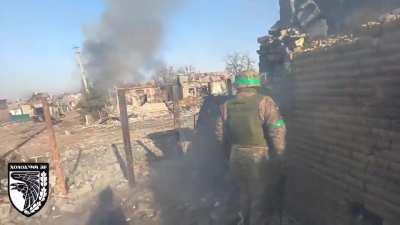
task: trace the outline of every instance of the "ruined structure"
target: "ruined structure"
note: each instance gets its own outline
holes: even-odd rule
[[[183,99],[190,97],[204,97],[211,94],[214,95],[221,95],[228,94],[231,87],[231,78],[229,75],[221,73],[201,73],[197,74],[184,75],[178,76],[178,82],[180,94],[180,98]]]
[[[397,99],[400,94],[398,87],[400,83],[398,62],[399,58],[400,18],[399,12],[400,0],[365,1],[329,0],[280,0],[281,18],[271,29],[269,35],[259,38],[260,72],[270,79],[273,92],[286,118],[289,132],[288,141],[289,164],[286,203],[287,210],[304,224],[345,225],[361,224],[376,225],[397,225],[400,220],[400,182],[399,178],[400,154],[397,150],[400,146],[399,107]],[[327,39],[326,35],[334,35]]]
[[[293,52],[301,51],[308,47],[311,40],[322,39],[334,35],[342,35],[352,32],[363,24],[373,21],[378,21],[382,22],[388,18],[400,15],[400,0],[363,0],[295,0],[280,0],[280,19],[269,31],[268,35],[258,38],[260,48],[258,52],[260,57],[259,64],[260,71],[265,77],[272,78],[287,73],[288,68]]]
[[[143,85],[132,85],[124,87],[126,90],[126,94],[129,106],[130,105],[138,105],[136,106],[142,105],[146,103],[150,103],[163,102],[167,98],[165,93],[159,87],[154,84],[145,84]]]
[[[398,150],[400,146],[400,115],[398,98],[400,94],[398,87],[400,83],[399,50],[400,20],[390,22],[369,24],[356,31],[352,39],[339,41],[329,46],[321,46],[316,43],[313,48],[295,55],[293,62],[293,75],[276,83],[275,95],[289,97],[291,107],[284,108],[289,132],[288,145],[289,166],[286,205],[287,210],[304,224],[345,225],[361,224],[384,225],[397,225],[400,220],[400,154]],[[288,88],[279,89],[284,82]]]
[[[50,104],[50,113],[53,118],[59,118],[76,107],[81,97],[81,94],[64,94],[55,96],[51,96],[46,93],[34,93],[28,100],[21,100],[14,102],[9,103],[5,102],[1,103],[0,109],[2,118],[7,118],[13,122],[23,122],[31,120],[38,121],[43,121],[43,114],[42,97],[48,100]]]
[[[280,20],[272,29],[277,29],[294,25],[298,26],[306,33],[311,34],[312,37],[317,37],[323,34],[336,34],[348,32],[356,28],[369,21],[377,19],[379,16],[392,10],[400,7],[400,0],[315,0],[280,0]]]

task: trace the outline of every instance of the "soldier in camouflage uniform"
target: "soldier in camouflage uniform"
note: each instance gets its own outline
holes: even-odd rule
[[[273,161],[278,162],[283,162],[283,154],[285,147],[285,140],[286,130],[285,123],[280,114],[277,106],[271,97],[258,94],[261,81],[257,73],[253,71],[246,71],[236,77],[235,84],[238,90],[236,97],[226,102],[221,108],[221,119],[217,126],[217,135],[226,147],[226,155],[229,160],[230,169],[234,177],[238,181],[240,192],[240,202],[241,210],[239,214],[242,220],[240,224],[247,225],[261,225],[265,223],[265,219],[272,213],[276,201],[271,198],[274,194],[269,190],[277,180],[276,176],[279,176],[276,171],[268,171],[268,164]],[[272,154],[274,149],[275,156],[271,158]]]

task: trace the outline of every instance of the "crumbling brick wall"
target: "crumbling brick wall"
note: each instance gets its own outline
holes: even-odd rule
[[[371,224],[396,225],[400,224],[400,65],[400,22],[391,22],[361,30],[352,43],[345,43],[300,54],[294,60],[294,74],[291,85],[293,94],[292,105],[288,120],[288,152],[289,160],[286,208],[296,217],[306,224],[340,225]]]

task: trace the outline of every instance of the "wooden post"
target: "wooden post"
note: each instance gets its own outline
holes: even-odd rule
[[[46,99],[42,97],[42,102],[44,113],[45,120],[49,137],[49,143],[51,148],[51,152],[53,165],[55,171],[56,179],[56,191],[60,193],[63,197],[67,195],[67,190],[65,180],[64,172],[61,166],[60,153],[57,145],[55,133],[53,127],[50,111],[49,105]]]
[[[122,89],[118,89],[117,91],[118,95],[118,99],[120,115],[120,119],[122,131],[124,146],[124,148],[126,156],[127,166],[127,172],[128,180],[130,187],[134,187],[135,185],[134,165],[133,160],[133,155],[131,147],[130,137],[129,124],[127,110],[125,92],[126,91]]]
[[[180,112],[179,97],[178,90],[179,92],[179,87],[178,85],[174,85],[173,88],[173,110],[174,124],[174,128],[176,132],[177,136],[178,150],[178,154],[183,154],[186,152],[186,148],[183,145],[182,139],[184,139],[184,134],[181,129],[181,117]]]
[[[174,125],[174,129],[179,130],[180,126],[180,111],[179,100],[178,91],[178,87],[179,86],[175,85],[173,87],[173,109]]]

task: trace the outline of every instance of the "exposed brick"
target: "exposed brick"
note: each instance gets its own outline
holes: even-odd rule
[[[347,211],[333,210],[344,206],[342,201],[355,201],[366,204],[367,209],[383,217],[385,225],[397,225],[400,212],[400,103],[400,75],[400,50],[398,42],[400,35],[400,24],[397,22],[380,25],[358,32],[362,36],[357,41],[296,55],[294,62],[295,74],[291,82],[293,96],[289,122],[289,164],[302,166],[290,167],[289,172],[293,180],[288,188],[290,197],[299,190],[303,190],[299,196],[288,199],[289,210],[294,212],[305,221],[313,222],[310,224],[341,225],[350,225],[349,215]],[[310,209],[303,209],[304,205],[294,201],[305,201]],[[294,179],[294,174],[301,177]]]

